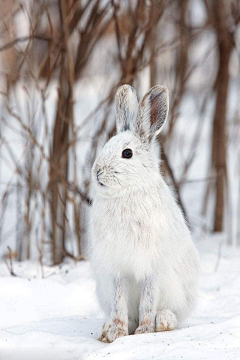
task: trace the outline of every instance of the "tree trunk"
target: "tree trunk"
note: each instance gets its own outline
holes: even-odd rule
[[[59,83],[59,92],[58,103],[53,136],[53,146],[51,154],[50,177],[51,199],[52,245],[53,243],[53,263],[58,264],[62,262],[64,257],[65,251],[66,216],[67,204],[68,162],[69,128],[73,123],[73,96],[74,74],[74,69],[73,62],[68,42],[69,34],[67,19],[67,0],[60,0],[59,4],[63,36],[63,42],[61,58],[61,69]]]
[[[66,185],[68,177],[68,150],[67,150],[69,131],[69,124],[65,115],[67,112],[68,102],[65,98],[65,91],[67,91],[68,87],[64,65],[64,58],[61,71],[58,105],[54,128],[53,143],[51,158],[50,178],[51,190],[51,221],[53,253],[53,263],[58,264],[63,261],[64,253],[65,227],[66,205]]]
[[[226,13],[224,10],[224,4],[223,0],[214,1],[214,5],[215,21],[218,40],[219,62],[219,68],[217,78],[216,102],[213,125],[212,146],[212,159],[213,165],[216,175],[216,195],[214,219],[214,232],[218,232],[223,230],[224,212],[226,192],[227,178],[226,153],[226,128],[227,106],[227,100],[229,81],[229,63],[232,47],[231,39],[226,26]]]
[[[156,21],[154,16],[154,11],[156,6],[156,2],[152,2],[151,6],[151,10],[150,10],[153,14],[151,14],[152,16],[152,20],[154,20],[152,26],[151,33],[150,31],[149,44],[150,52],[151,56],[150,61],[150,88],[151,88],[157,84],[157,64],[156,53],[157,33],[157,29],[158,21]]]

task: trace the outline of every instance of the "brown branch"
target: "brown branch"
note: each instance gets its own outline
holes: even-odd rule
[[[49,37],[47,37],[39,35],[31,35],[33,36],[29,36],[21,37],[17,38],[10,42],[6,44],[1,47],[0,48],[0,52],[8,49],[12,47],[18,43],[24,42],[27,41],[34,39],[42,40],[43,41],[50,42],[54,40],[53,38]]]
[[[10,247],[8,246],[7,246],[9,253],[9,266],[6,260],[6,263],[7,267],[10,273],[10,275],[15,277],[17,276],[13,270],[12,256],[12,252]]]
[[[169,175],[172,181],[176,194],[177,198],[177,202],[181,209],[185,219],[188,225],[190,226],[190,224],[188,220],[186,212],[181,199],[180,190],[174,174],[169,162],[168,158],[165,152],[163,146],[162,148],[162,158],[164,162]]]
[[[89,206],[91,206],[93,202],[94,201],[85,194],[74,184],[68,182],[67,184],[68,190],[74,193],[79,195],[82,201],[86,202]]]

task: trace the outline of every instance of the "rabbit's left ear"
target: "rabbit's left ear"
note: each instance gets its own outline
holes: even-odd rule
[[[134,122],[136,118],[138,109],[138,102],[136,92],[132,86],[125,84],[127,85],[122,85],[118,90],[115,97],[115,104],[116,122],[117,132],[119,133],[128,130],[133,130]]]
[[[168,115],[169,103],[168,89],[164,86],[156,85],[144,96],[139,105],[138,115],[135,126],[135,130],[136,132],[143,142],[149,142],[155,138],[162,130]]]

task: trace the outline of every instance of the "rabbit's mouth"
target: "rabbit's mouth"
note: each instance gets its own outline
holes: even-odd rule
[[[104,187],[107,186],[102,183],[97,179],[98,183],[102,186]]]
[[[102,187],[106,186],[99,180],[99,176],[104,173],[102,172],[104,171],[100,172],[98,170],[97,175],[97,182],[101,185],[99,186],[104,186]]]

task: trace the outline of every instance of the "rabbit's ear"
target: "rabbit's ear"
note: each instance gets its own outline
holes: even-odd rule
[[[155,138],[162,130],[164,124],[167,118],[169,105],[168,89],[164,86],[155,85],[157,86],[152,87],[148,93],[144,96],[139,105],[138,115],[136,122],[135,130],[140,137],[143,142],[148,142]]]
[[[117,133],[122,132],[128,130],[133,130],[133,124],[136,118],[138,109],[138,102],[136,92],[132,86],[128,85],[122,85],[118,90],[115,97],[115,105],[116,119]]]

